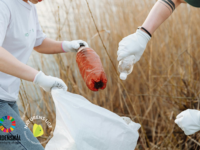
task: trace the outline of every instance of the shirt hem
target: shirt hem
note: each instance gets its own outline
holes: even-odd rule
[[[14,98],[10,99],[12,98],[8,99],[4,97],[0,97],[0,100],[7,101],[17,101],[19,100]]]

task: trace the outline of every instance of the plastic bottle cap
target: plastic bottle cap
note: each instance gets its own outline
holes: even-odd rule
[[[121,81],[122,80],[126,80],[127,76],[127,74],[125,73],[121,73],[120,76]]]
[[[84,49],[85,48],[87,47],[80,47],[77,52],[77,53]]]

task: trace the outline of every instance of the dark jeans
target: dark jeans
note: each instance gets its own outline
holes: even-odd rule
[[[0,100],[0,150],[44,150],[43,146],[41,145],[37,139],[37,138],[34,137],[32,132],[28,129],[24,129],[25,125],[24,121],[20,118],[19,110],[17,105],[15,101],[8,101]],[[7,132],[3,132],[7,129],[11,131],[12,132],[5,133]],[[8,141],[8,137],[11,138],[16,138],[12,140],[9,139]],[[39,143],[40,144],[35,144],[35,143]],[[33,141],[33,143],[31,142],[29,141]],[[13,128],[13,132],[12,130]],[[27,138],[28,136],[28,140]]]

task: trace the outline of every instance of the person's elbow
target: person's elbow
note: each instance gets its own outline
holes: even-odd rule
[[[0,46],[0,53],[2,54],[2,52],[4,49],[4,48]],[[0,56],[0,62],[2,59],[3,55],[1,55]]]
[[[34,47],[34,50],[40,53],[41,53],[41,45]]]
[[[35,47],[34,45],[34,50],[40,53],[43,53],[45,46],[46,37],[44,40],[36,42]]]

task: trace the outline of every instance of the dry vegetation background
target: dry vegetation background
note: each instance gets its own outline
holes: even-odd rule
[[[70,40],[81,39],[87,41],[92,48],[98,53],[101,59],[108,78],[107,89],[97,92],[92,92],[87,88],[80,75],[75,59],[75,54],[70,54],[42,55],[34,52],[30,59],[29,64],[35,68],[43,71],[47,74],[62,78],[68,86],[68,91],[82,95],[93,103],[108,109],[122,116],[129,116],[133,120],[142,124],[140,131],[140,137],[136,150],[196,150],[200,149],[200,132],[190,136],[185,136],[181,129],[174,123],[175,118],[180,112],[189,108],[194,109],[199,109],[199,99],[200,85],[199,81],[200,73],[200,67],[199,63],[200,53],[200,10],[186,5],[182,4],[166,22],[158,29],[149,43],[147,48],[141,60],[135,65],[132,73],[124,83],[120,81],[114,67],[117,69],[118,63],[116,54],[119,41],[124,37],[136,31],[137,27],[141,26],[156,0],[88,0],[91,11],[105,46],[101,42],[85,0],[62,0],[58,1],[52,0],[46,0],[38,6],[38,12],[44,32],[51,38],[58,40]],[[26,121],[30,117],[36,114],[46,116],[55,127],[55,108],[50,93],[46,93],[42,90],[30,83],[22,81],[20,93],[20,110],[22,118]],[[50,130],[43,124],[45,135],[38,139],[41,141],[48,140]],[[105,48],[107,49],[109,56],[107,54]],[[109,58],[113,61],[113,66]]]

